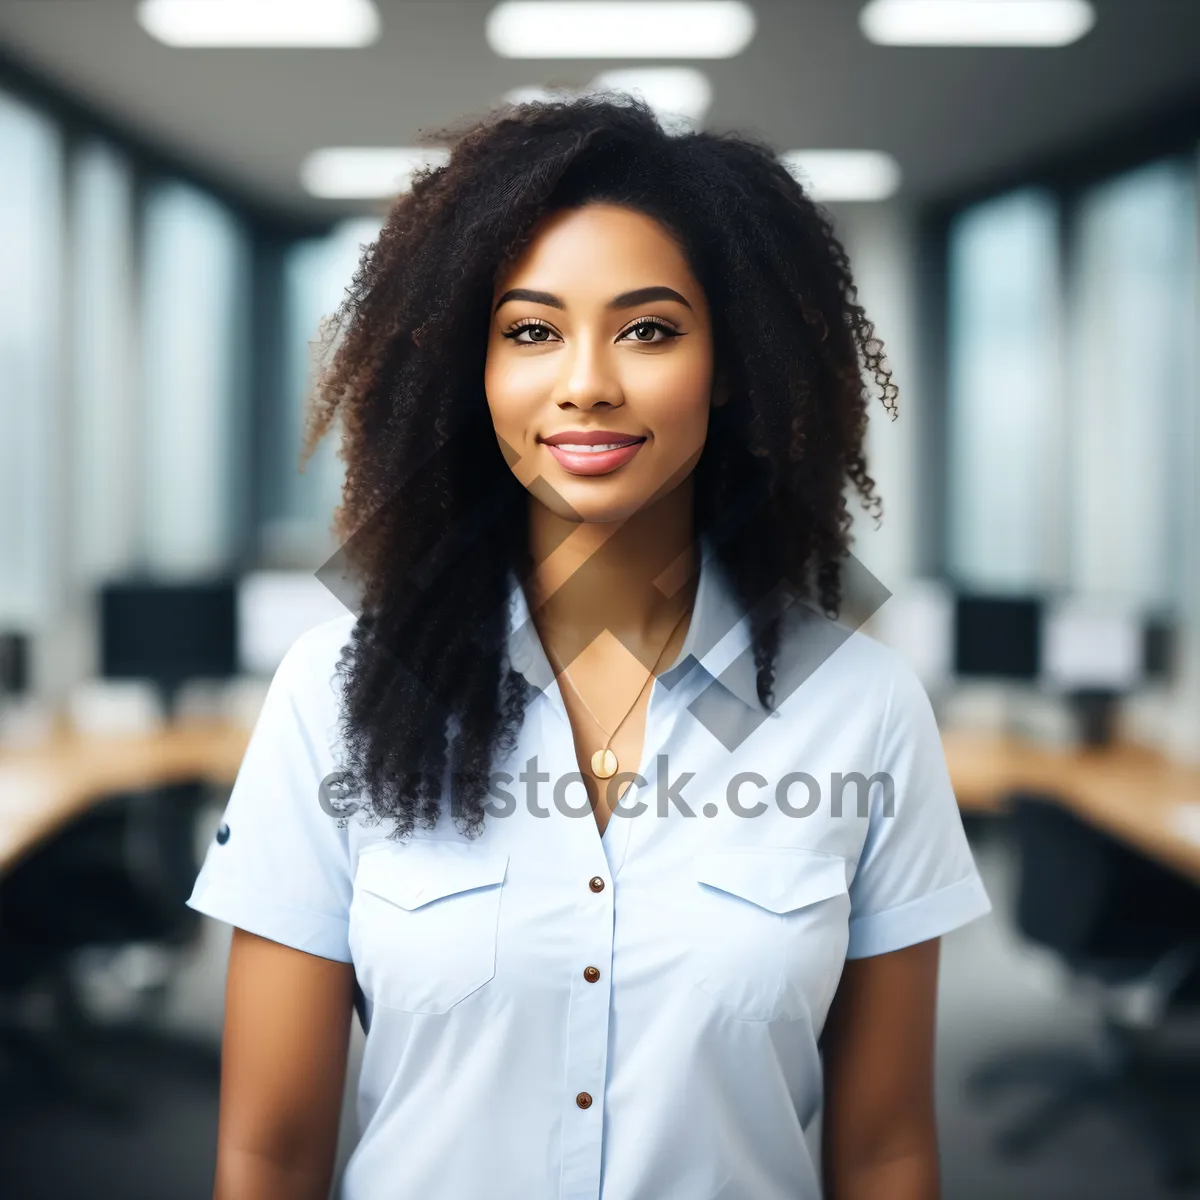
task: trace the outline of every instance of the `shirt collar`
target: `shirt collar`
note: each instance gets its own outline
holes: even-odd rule
[[[672,690],[695,670],[711,680],[719,680],[722,687],[757,713],[764,711],[757,695],[756,672],[748,617],[741,606],[708,536],[700,540],[699,578],[694,606],[684,645],[670,668],[661,674],[658,681]],[[540,693],[555,687],[555,677],[532,620],[527,600],[514,572],[509,572],[509,612],[507,646],[510,664]]]

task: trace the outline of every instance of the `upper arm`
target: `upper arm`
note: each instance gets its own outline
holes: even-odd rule
[[[226,992],[219,1126],[216,1200],[287,1196],[325,1199],[328,1194],[336,1149],[354,993],[354,974],[351,964],[324,959],[235,928],[231,947]]]
[[[217,1200],[326,1197],[335,1154],[355,981],[348,941],[348,911],[353,888],[348,829],[323,805],[322,781],[334,771],[338,709],[332,669],[345,622],[322,626],[297,640],[275,673],[228,801],[219,834],[211,844],[188,902],[191,907],[234,926],[226,988],[218,1156]]]
[[[823,1170],[829,1200],[885,1195],[905,1200],[937,1196],[937,1166],[933,1074],[939,941],[932,939],[892,952],[847,962],[822,1035],[822,1051],[825,1079],[825,1105],[822,1129]]]
[[[895,659],[891,665],[891,688],[882,721],[875,759],[869,823],[849,887],[851,904],[847,957],[852,960],[877,956],[941,936],[989,912],[991,907],[968,844],[930,701],[913,670]]]

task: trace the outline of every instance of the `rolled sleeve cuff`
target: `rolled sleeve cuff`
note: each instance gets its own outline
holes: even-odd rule
[[[226,885],[215,887],[200,879],[186,903],[192,909],[262,937],[317,956],[341,962],[352,962],[348,940],[348,922],[340,917],[299,907],[292,907],[265,902],[261,897],[237,892]]]
[[[993,907],[977,872],[954,884],[896,907],[850,920],[847,959],[855,959],[891,952],[947,933],[990,913]]]

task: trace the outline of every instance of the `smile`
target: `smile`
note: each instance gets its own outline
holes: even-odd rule
[[[645,442],[643,438],[633,441],[590,443],[576,443],[568,442],[546,443],[546,448],[564,470],[573,475],[594,476],[608,474],[624,466],[635,457]]]

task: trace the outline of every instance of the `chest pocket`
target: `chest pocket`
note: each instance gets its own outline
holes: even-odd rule
[[[810,849],[776,848],[764,850],[714,851],[696,856],[692,902],[689,908],[691,982],[731,1015],[748,1020],[786,1019],[809,1015],[820,1024],[840,976],[848,943],[849,897],[842,857]]]
[[[495,971],[498,920],[508,855],[483,850],[471,844],[416,838],[407,844],[386,843],[369,847],[359,856],[350,911],[350,946],[360,984],[375,1004],[415,1013],[442,1014],[490,981]]]

